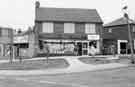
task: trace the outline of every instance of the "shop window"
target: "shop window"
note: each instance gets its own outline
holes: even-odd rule
[[[96,49],[97,47],[97,42],[96,41],[92,41],[90,42],[89,43],[90,48],[92,46],[94,46]]]

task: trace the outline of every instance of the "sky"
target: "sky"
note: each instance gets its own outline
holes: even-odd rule
[[[128,11],[130,18],[135,19],[135,4],[134,6],[135,1],[133,0],[38,0],[36,1],[40,1],[41,7],[49,7],[66,8],[82,8],[93,9],[97,9],[98,12],[101,18],[105,24],[123,16],[122,6],[123,8],[126,4],[128,7]],[[20,29],[24,30],[28,29],[29,26],[34,26],[35,12],[35,1],[37,0],[0,0],[0,27],[8,27],[16,29]]]

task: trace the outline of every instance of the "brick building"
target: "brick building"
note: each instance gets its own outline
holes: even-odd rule
[[[102,44],[101,36],[102,28],[102,23],[103,23],[96,9],[85,9],[67,8],[54,8],[40,7],[40,3],[38,2],[36,2],[35,21],[35,27],[34,31],[36,36],[35,42],[35,46],[34,47],[38,50],[34,50],[39,54],[45,54],[44,47],[43,45],[46,44],[49,46],[50,52],[51,54],[64,55],[89,55],[91,49],[89,48],[93,45],[95,48],[97,54],[100,53],[100,48]]]
[[[126,18],[122,17],[122,18],[117,19],[109,23],[104,25],[103,36],[103,42],[105,49],[106,47],[105,54],[111,54],[110,48],[113,44],[114,45],[116,49],[115,52],[115,53],[120,54],[129,54],[130,52],[129,38],[128,35],[128,26]],[[135,22],[132,20],[129,21],[132,37],[133,39],[134,50],[135,48]]]

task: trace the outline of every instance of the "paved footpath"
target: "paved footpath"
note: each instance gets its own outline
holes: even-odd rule
[[[69,57],[51,57],[51,59],[63,58],[69,63],[69,67],[62,69],[51,69],[35,70],[0,70],[0,75],[36,75],[47,74],[45,75],[50,74],[57,74],[68,73],[79,72],[92,71],[99,70],[110,69],[123,67],[127,67],[129,65],[127,64],[114,63],[104,64],[93,65],[91,64],[86,64],[82,62],[79,60],[77,59],[80,57],[69,56],[71,57],[67,56]],[[28,59],[30,60],[34,60],[43,59],[41,58],[37,58],[33,59]],[[7,61],[1,61],[0,63],[9,62]]]

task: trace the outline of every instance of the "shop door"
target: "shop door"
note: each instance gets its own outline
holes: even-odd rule
[[[123,42],[121,42],[120,45],[120,53],[123,54],[127,54],[127,43]]]
[[[128,51],[127,46],[127,40],[119,40],[118,43],[118,54],[127,54]]]
[[[87,42],[83,42],[82,45],[82,55],[88,55],[88,43]]]
[[[77,43],[78,51],[78,55],[82,55],[82,43],[80,42]]]

